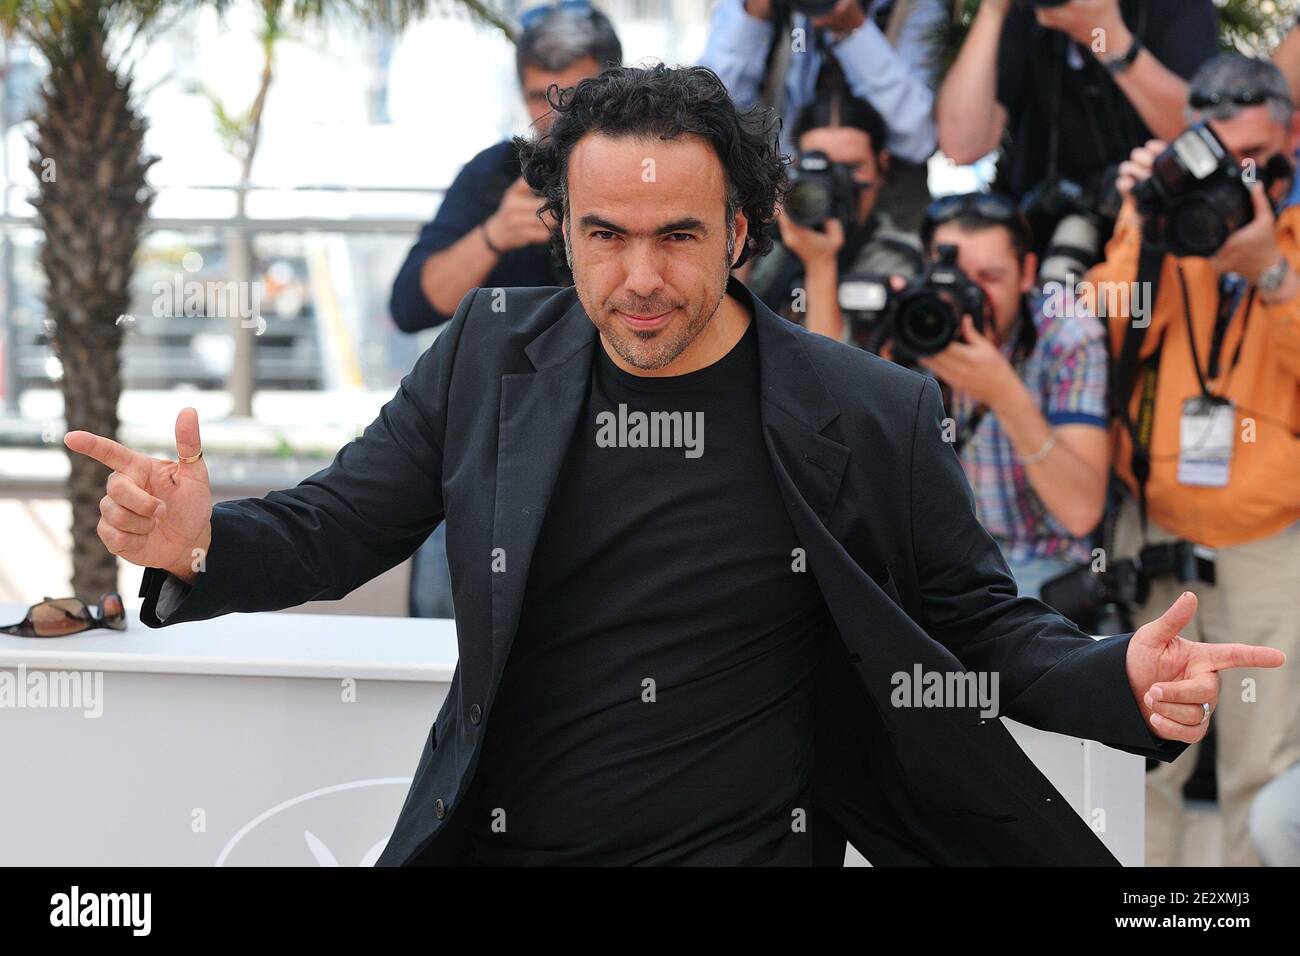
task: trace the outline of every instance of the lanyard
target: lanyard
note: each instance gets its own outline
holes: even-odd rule
[[[1205,398],[1215,398],[1208,387],[1207,378],[1212,381],[1218,378],[1220,373],[1220,356],[1227,329],[1236,311],[1246,284],[1239,275],[1230,280],[1226,274],[1220,281],[1217,313],[1206,370],[1202,370],[1191,314],[1189,293],[1183,269],[1180,263],[1177,269],[1183,298],[1184,314],[1193,365],[1202,394]],[[1228,370],[1230,376],[1239,361],[1257,289],[1252,286],[1248,295],[1242,322],[1242,331]],[[1227,286],[1231,286],[1229,297],[1224,295]]]

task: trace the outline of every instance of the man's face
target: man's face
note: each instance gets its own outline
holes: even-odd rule
[[[1278,153],[1293,161],[1300,136],[1300,117],[1293,115],[1290,124],[1277,123],[1267,103],[1240,109],[1230,120],[1210,120],[1210,126],[1223,143],[1242,163],[1253,163],[1257,171],[1261,171],[1271,158]],[[1289,184],[1278,183],[1270,193],[1274,200],[1282,199]]]
[[[866,222],[875,206],[883,173],[873,152],[871,138],[865,131],[847,127],[824,127],[809,130],[801,136],[798,145],[801,153],[821,151],[833,162],[847,164],[853,167],[853,178],[865,187],[860,192],[857,212],[859,225]]]
[[[724,170],[712,147],[700,137],[684,136],[671,140],[612,137],[593,132],[579,141],[570,155],[567,176],[569,195],[564,229],[576,291],[583,306],[607,344],[629,367],[660,371],[684,353],[711,321],[722,302],[731,264],[728,254]],[[733,257],[742,248],[748,228],[743,213],[735,213]]]
[[[932,254],[936,254],[939,245],[955,245],[958,249],[958,267],[981,288],[988,301],[999,340],[1005,341],[1012,330],[1020,308],[1022,296],[1031,290],[1036,269],[1036,257],[1031,253],[1026,255],[1023,262],[1018,257],[1009,231],[999,226],[970,231],[951,221],[936,228],[932,245]]]
[[[584,79],[598,75],[602,71],[595,58],[587,57],[573,63],[567,69],[551,72],[529,65],[524,68],[521,87],[532,125],[538,136],[545,135],[554,120],[554,113],[547,99],[547,91],[553,83],[563,89],[572,88]]]

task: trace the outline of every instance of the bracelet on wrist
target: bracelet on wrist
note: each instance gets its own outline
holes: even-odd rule
[[[504,251],[495,245],[488,234],[485,222],[480,224],[479,228],[484,242],[491,252],[500,257],[504,255]]]
[[[1021,464],[1028,466],[1038,463],[1046,457],[1056,445],[1056,439],[1055,435],[1049,435],[1042,447],[1036,452],[1029,456],[1021,458]]]

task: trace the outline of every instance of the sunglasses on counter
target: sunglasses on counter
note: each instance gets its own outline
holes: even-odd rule
[[[61,637],[99,628],[121,631],[126,630],[126,616],[121,596],[114,591],[102,596],[98,605],[88,605],[79,598],[47,599],[30,607],[25,618],[17,624],[0,627],[0,633],[26,637]]]

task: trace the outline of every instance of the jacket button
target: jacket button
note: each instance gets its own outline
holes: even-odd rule
[[[435,802],[435,812],[438,819],[443,819],[445,816],[446,810],[444,802],[440,797]]]
[[[478,704],[473,704],[470,709],[470,718],[472,723],[477,724],[481,722],[482,714],[482,710]]]

